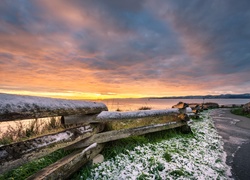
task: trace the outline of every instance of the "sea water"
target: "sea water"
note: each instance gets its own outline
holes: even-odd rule
[[[142,107],[148,107],[154,110],[159,109],[164,109],[173,108],[171,107],[179,102],[192,103],[214,102],[220,104],[218,105],[222,105],[237,104],[235,105],[244,104],[250,102],[250,99],[197,99],[156,99],[142,98],[136,99],[130,98],[132,99],[113,99],[99,100],[95,100],[95,102],[102,102],[107,105],[109,111],[118,111],[116,110],[125,111],[133,111],[137,110]],[[33,120],[23,120],[0,122],[0,138],[11,126],[14,130],[21,123],[22,123],[24,128],[29,126],[31,122],[35,121],[35,119],[31,119]],[[45,122],[49,121],[50,118],[42,118],[44,119],[39,119],[40,121]]]
[[[114,111],[118,110],[125,111],[132,111],[137,110],[142,107],[149,107],[152,109],[164,109],[173,108],[171,107],[179,102],[192,103],[199,103],[214,102],[219,104],[220,105],[229,105],[233,104],[237,105],[244,104],[250,102],[250,99],[200,99],[152,99],[146,98],[134,99],[130,98],[132,99],[116,99],[98,100],[98,102],[102,102],[108,106],[109,111]]]

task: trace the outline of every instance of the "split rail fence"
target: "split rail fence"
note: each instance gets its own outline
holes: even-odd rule
[[[56,117],[60,116],[63,124],[77,124],[73,127],[68,128],[56,133],[43,135],[32,139],[0,146],[0,174],[22,165],[30,161],[40,158],[53,152],[59,149],[74,150],[71,154],[65,157],[53,164],[41,170],[37,173],[28,178],[31,179],[66,179],[86,163],[100,153],[105,146],[105,143],[116,140],[132,136],[145,134],[179,127],[184,128],[188,128],[187,122],[189,119],[184,110],[186,107],[181,106],[176,108],[161,110],[149,110],[125,112],[113,112],[109,111],[106,105],[102,103],[45,98],[37,97],[0,94],[0,122],[29,119],[34,119],[48,117]]]

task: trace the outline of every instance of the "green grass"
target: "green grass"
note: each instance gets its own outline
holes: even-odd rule
[[[104,149],[104,153],[106,148],[110,148],[108,159],[104,154],[105,161],[97,166],[86,166],[88,173],[87,175],[83,169],[75,179],[93,179],[97,176],[97,179],[114,179],[118,177],[124,179],[128,178],[139,179],[226,179],[227,176],[225,172],[229,169],[226,165],[222,158],[223,148],[222,143],[214,127],[212,119],[209,117],[209,113],[205,112],[199,120],[195,120],[189,124],[192,129],[192,133],[186,135],[172,130],[163,132],[159,132],[138,137],[138,136],[125,139],[121,141],[116,141],[111,144],[108,144]],[[129,143],[137,143],[139,144],[135,147]],[[208,171],[212,173],[207,174]],[[113,148],[112,145],[116,145]]]
[[[242,116],[250,118],[250,114],[249,113],[245,113],[242,108],[235,108],[231,110],[232,115],[233,114]]]
[[[170,154],[168,154],[170,153],[166,151],[163,156],[166,161],[169,162],[170,162],[172,158]]]
[[[33,174],[55,162],[60,159],[71,153],[73,151],[70,151],[58,150],[44,157],[30,162],[24,165],[10,171],[5,173],[2,175],[0,175],[0,180],[14,180],[12,179],[19,180],[23,180],[27,178]]]
[[[170,171],[170,175],[172,175],[178,178],[178,177],[183,176],[185,176],[186,173],[182,170],[180,169],[176,169],[178,170],[175,170],[171,172]]]
[[[149,176],[143,173],[135,180],[145,180],[149,178]]]
[[[191,134],[182,134],[178,129],[173,129],[151,133],[145,135],[139,136],[134,136],[127,138],[115,141],[110,142],[106,144],[104,149],[102,153],[105,158],[105,160],[108,160],[113,158],[119,154],[124,153],[122,154],[127,154],[137,146],[149,143],[156,143],[161,141],[164,139],[169,139],[175,137],[184,138],[191,138],[195,135]],[[74,174],[71,178],[74,179],[85,179],[90,176],[91,170],[93,168],[99,165],[95,165],[93,166],[90,164],[86,164],[81,170]],[[152,157],[148,160],[152,163],[158,163],[156,167],[157,167],[158,171],[163,169],[163,165],[159,163]],[[142,173],[138,178],[138,179],[142,179],[147,176],[146,175]],[[167,158],[170,162],[171,160],[171,156],[170,154]]]

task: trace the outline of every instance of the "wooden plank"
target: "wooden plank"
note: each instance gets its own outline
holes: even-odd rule
[[[95,157],[96,155],[100,153],[104,146],[105,145],[101,144],[93,143],[93,144],[81,151],[76,152],[69,155],[60,160],[53,164],[43,169],[37,173],[29,177],[28,180],[32,180],[34,179],[38,180],[51,179],[68,179],[70,175],[71,175],[75,172],[91,159]]]
[[[79,127],[68,129],[64,131],[32,139],[3,146],[0,147],[0,163],[1,167],[0,169],[0,173],[2,173],[19,166],[30,161],[41,157],[62,148],[64,148],[80,141],[91,136],[96,133],[101,132],[105,126],[102,124],[91,124]]]
[[[139,127],[134,128],[117,130],[104,132],[100,133],[94,135],[89,138],[79,142],[71,146],[69,146],[65,149],[77,148],[81,148],[86,147],[95,142],[98,143],[103,143],[120,139],[126,138],[132,136],[141,135],[154,132],[170,129],[187,125],[187,122],[183,121],[179,121],[175,122],[166,122],[168,123],[154,125]]]
[[[172,116],[176,116],[176,117],[180,114],[179,109],[175,108],[171,108],[173,109],[155,110],[150,110],[132,111],[125,112],[109,111],[104,111],[97,115],[95,121],[100,122],[118,121],[125,120],[142,118],[155,117]]]
[[[74,115],[95,114],[108,110],[106,105],[102,103],[90,102],[75,100],[68,100],[49,98],[42,97],[26,96],[13,95],[9,94],[4,94],[0,93],[0,121],[10,121],[15,120],[30,119],[48,117],[59,116]]]
[[[90,123],[98,122],[94,119],[96,119],[96,116],[99,114],[89,114],[85,115],[74,115],[66,116],[62,117],[64,118],[64,121],[65,125],[71,124],[75,124]]]

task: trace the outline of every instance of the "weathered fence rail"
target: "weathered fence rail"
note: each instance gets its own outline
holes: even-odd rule
[[[28,140],[10,144],[11,145],[0,146],[0,159],[1,165],[0,174],[11,169],[19,166],[32,160],[34,160],[44,156],[55,151],[59,149],[65,148],[71,145],[88,138],[97,133],[103,130],[103,124],[91,124],[89,125],[83,126],[75,128],[67,129],[67,130],[52,134],[43,136],[36,138]]]
[[[67,179],[72,173],[76,171],[82,166],[90,160],[94,158],[98,153],[100,153],[104,146],[104,144],[99,144],[95,143],[80,151],[73,152],[73,153],[65,157],[53,164],[43,169],[37,173],[33,175],[28,178],[30,180],[34,179],[38,180],[43,179]]]
[[[79,124],[75,127],[72,127],[56,133],[45,135],[31,139],[6,145],[0,146],[0,173],[3,173],[30,161],[41,157],[59,149],[71,149],[76,151],[71,154],[31,176],[29,179],[65,179],[73,173],[89,160],[95,157],[103,148],[106,142],[117,140],[131,136],[140,135],[178,127],[187,127],[188,118],[184,110],[186,106],[180,106],[176,108],[163,110],[152,110],[125,112],[109,112],[105,104],[99,103],[81,101],[61,100],[57,99],[23,96],[0,94],[0,122],[21,119],[36,118],[56,116],[62,116],[63,123],[72,124]],[[113,122],[123,124],[118,128],[110,128]]]
[[[42,97],[22,96],[3,94],[0,93],[0,121],[8,121],[26,119],[38,118],[58,116],[76,115],[80,115],[95,114],[99,113],[102,111],[108,110],[106,105],[102,103],[90,102],[74,100],[67,100],[47,98]]]

